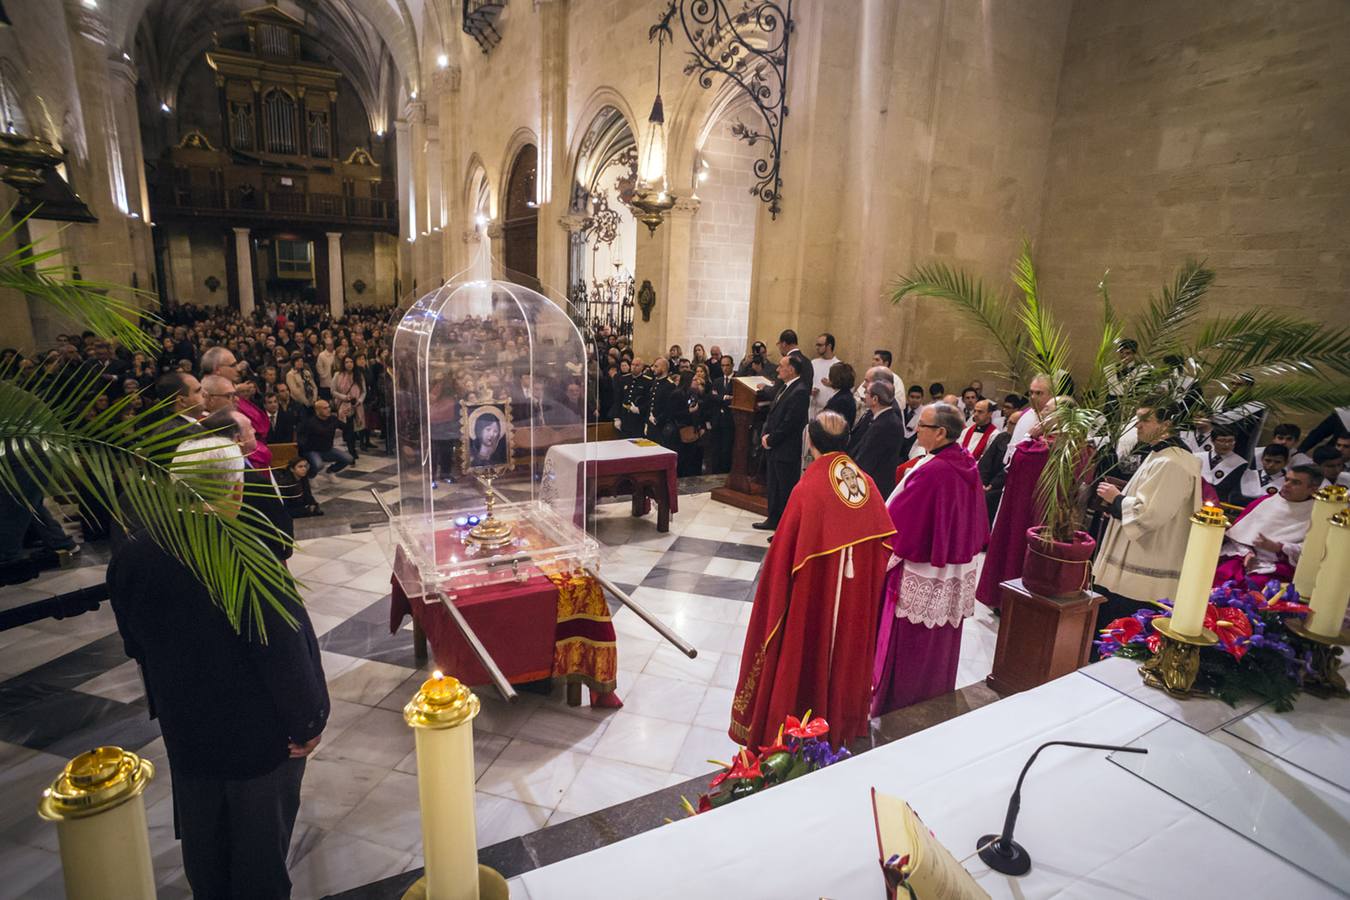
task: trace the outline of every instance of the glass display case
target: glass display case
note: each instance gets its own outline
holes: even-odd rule
[[[400,503],[389,524],[397,574],[408,593],[452,592],[522,577],[532,567],[543,572],[595,568],[599,548],[587,530],[588,482],[586,467],[587,347],[567,312],[540,293],[515,283],[491,277],[485,259],[478,266],[418,300],[399,321],[393,342],[394,409]]]

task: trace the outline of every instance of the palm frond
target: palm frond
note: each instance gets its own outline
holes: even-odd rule
[[[293,578],[265,546],[264,539],[278,537],[273,525],[247,505],[234,517],[215,514],[231,502],[228,489],[202,470],[170,468],[173,449],[183,434],[163,433],[164,403],[124,418],[129,397],[115,402],[101,413],[89,414],[89,400],[77,390],[65,390],[52,402],[14,382],[0,382],[0,486],[18,496],[23,479],[32,479],[49,492],[78,498],[86,509],[104,507],[123,528],[144,527],[158,544],[189,568],[201,580],[236,630],[250,629],[265,640],[261,605],[266,601],[287,623],[295,623],[289,605],[301,603]]]
[[[1165,286],[1158,297],[1151,298],[1145,311],[1131,321],[1134,339],[1138,342],[1140,355],[1149,360],[1160,360],[1164,356],[1178,351],[1182,346],[1184,333],[1200,310],[1202,299],[1215,278],[1215,272],[1205,267],[1204,262],[1191,260],[1185,264],[1170,287]]]
[[[1211,391],[1198,405],[1192,416],[1212,416],[1238,409],[1249,404],[1259,404],[1272,412],[1289,411],[1323,414],[1329,409],[1350,405],[1350,382],[1301,377],[1282,380],[1235,385],[1228,389]]]
[[[10,223],[0,234],[0,242],[14,241],[19,245],[0,255],[0,286],[34,296],[47,303],[64,315],[80,323],[100,336],[115,339],[130,350],[153,353],[156,348],[153,338],[141,327],[142,321],[156,318],[137,302],[152,297],[150,293],[111,283],[71,278],[69,269],[63,265],[42,265],[60,256],[61,249],[42,250],[35,244],[20,244],[15,235],[30,215],[14,220],[12,206],[3,215]]]
[[[1246,374],[1257,377],[1261,374],[1276,377],[1291,373],[1350,376],[1350,329],[1332,328],[1283,313],[1256,309],[1207,322],[1196,335],[1195,343],[1200,361],[1215,378]]]
[[[1104,406],[1109,382],[1116,369],[1115,351],[1122,336],[1123,327],[1110,300],[1108,281],[1110,273],[1107,269],[1098,285],[1098,293],[1102,302],[1102,323],[1101,332],[1093,359],[1091,370],[1083,381],[1080,395],[1085,405],[1092,407]]]
[[[892,289],[892,303],[899,305],[908,295],[933,297],[949,301],[970,320],[982,327],[1001,351],[1004,370],[995,374],[1011,379],[1015,384],[1025,384],[1026,374],[1023,344],[1015,316],[1011,314],[1012,305],[1006,293],[995,293],[987,289],[981,280],[939,263],[917,266],[912,274],[898,277]]]
[[[1022,293],[1022,302],[1018,310],[1018,317],[1028,338],[1024,352],[1028,363],[1033,370],[1032,374],[1043,373],[1050,376],[1055,394],[1067,393],[1071,377],[1069,369],[1069,345],[1061,327],[1056,323],[1039,295],[1038,281],[1029,240],[1024,238],[1021,251],[1013,269],[1013,281]]]

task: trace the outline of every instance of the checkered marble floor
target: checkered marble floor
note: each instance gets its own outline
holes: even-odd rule
[[[617,609],[620,711],[567,707],[558,689],[551,697],[523,694],[513,706],[502,702],[490,687],[478,690],[484,710],[475,723],[478,842],[483,847],[601,809],[713,770],[708,758],[726,758],[733,747],[725,731],[758,569],[767,536],[750,528],[757,516],[713,502],[703,493],[682,496],[668,534],[657,533],[654,514],[633,519],[627,503],[602,504],[596,511],[596,533],[605,547],[603,571],[700,649],[693,661],[676,652],[627,609]],[[422,865],[414,741],[399,712],[428,672],[414,662],[409,624],[391,636],[387,626],[388,564],[370,532],[350,530],[381,518],[368,486],[394,490],[392,459],[362,457],[354,471],[335,485],[320,485],[319,498],[330,514],[301,524],[340,532],[301,541],[291,568],[300,579],[320,641],[334,710],[322,743],[308,765],[290,863],[296,898],[322,897]],[[136,664],[126,660],[107,604],[98,611],[62,621],[46,620],[0,634],[0,898],[63,897],[55,829],[33,813],[40,791],[74,753],[109,742],[135,750],[161,766],[145,797],[160,897],[188,897],[178,844],[174,839],[167,762],[157,725],[148,719]],[[997,624],[982,607],[964,631],[958,686],[982,679],[991,666]],[[0,604],[12,590],[33,597],[98,582],[104,569],[96,551],[79,568],[50,574],[22,588],[0,588]]]

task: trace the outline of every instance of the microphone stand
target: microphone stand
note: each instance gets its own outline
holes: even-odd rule
[[[1020,792],[1027,773],[1041,751],[1052,746],[1067,746],[1081,748],[1134,753],[1149,753],[1146,748],[1128,747],[1070,741],[1051,741],[1041,745],[1035,750],[1022,769],[1009,802],[1002,831],[996,835],[983,835],[978,842],[978,854],[990,869],[1006,875],[1019,876],[1026,874],[1031,869],[1031,858],[1024,848],[1013,839],[1014,828],[1020,808]]]

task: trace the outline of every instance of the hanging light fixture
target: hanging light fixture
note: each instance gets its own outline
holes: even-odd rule
[[[647,143],[639,163],[638,183],[630,204],[638,213],[637,217],[653,234],[669,210],[675,205],[676,197],[669,191],[666,173],[666,137],[663,105],[660,91],[661,87],[662,54],[664,41],[671,33],[669,29],[658,26],[649,33],[649,39],[656,38],[658,45],[657,91],[648,121]]]

